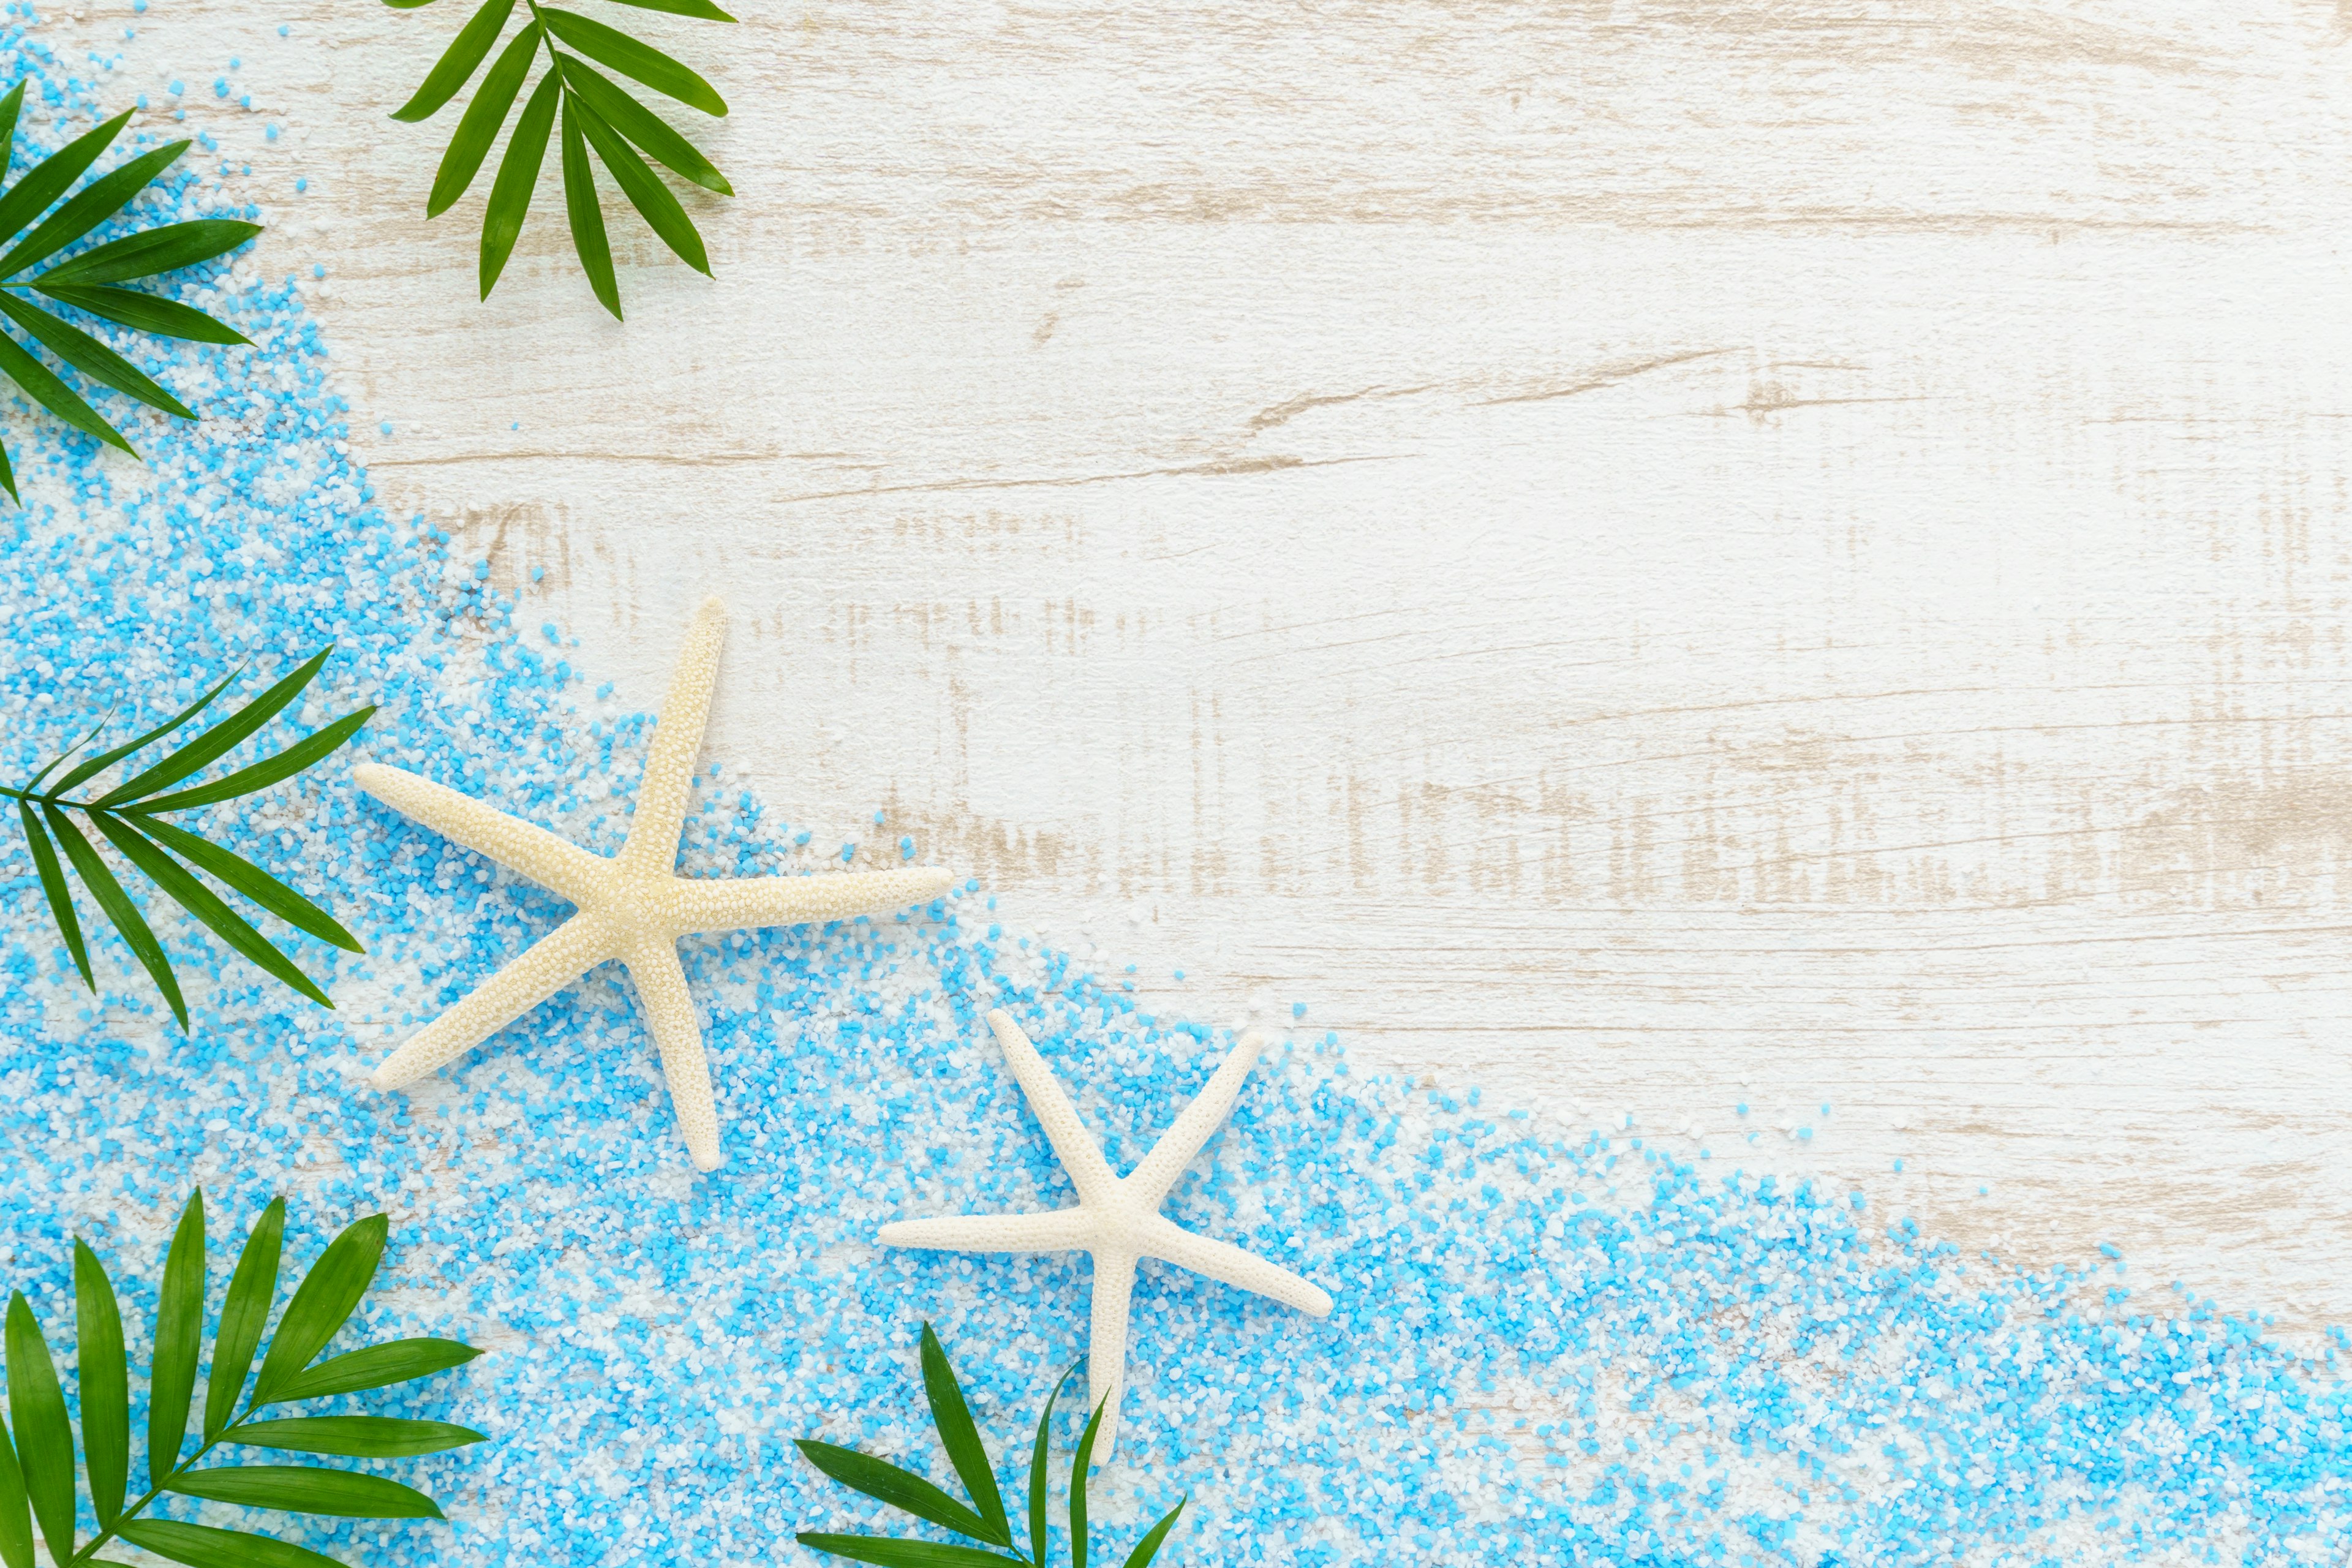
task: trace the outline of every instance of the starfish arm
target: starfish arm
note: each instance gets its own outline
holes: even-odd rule
[[[1092,1205],[1108,1200],[1118,1184],[1094,1139],[1087,1132],[1073,1105],[1047,1065],[1009,1015],[1000,1009],[990,1012],[987,1018],[1008,1058],[1009,1065],[1084,1204]]]
[[[1074,1208],[1039,1214],[941,1216],[894,1222],[882,1227],[877,1239],[885,1246],[956,1251],[1024,1253],[1070,1251],[1087,1248],[1092,1238],[1092,1227],[1083,1209]]]
[[[1223,1123],[1237,1095],[1259,1057],[1263,1042],[1256,1031],[1246,1032],[1205,1085],[1129,1175],[1128,1180],[1154,1205],[1171,1190],[1192,1158]]]
[[[1145,1254],[1172,1263],[1195,1273],[1272,1299],[1318,1318],[1328,1316],[1334,1303],[1327,1293],[1302,1277],[1233,1245],[1190,1232],[1161,1217],[1154,1222],[1144,1247]]]
[[[693,777],[708,716],[727,618],[722,602],[714,596],[705,599],[695,614],[657,718],[627,837],[617,861],[625,871],[639,878],[664,875],[674,868]]]
[[[353,782],[362,789],[459,845],[478,852],[577,904],[583,904],[610,873],[612,863],[549,832],[407,771],[380,763],[360,763],[352,771]]]
[[[927,901],[946,892],[951,875],[942,868],[927,867],[866,873],[801,875],[731,879],[676,879],[669,891],[676,909],[678,933],[734,931],[837,921],[859,915],[882,913]]]
[[[638,994],[640,1004],[656,1047],[680,1131],[696,1169],[709,1172],[726,1163],[698,1013],[674,944],[659,938],[635,942],[620,954]]]
[[[1120,1405],[1124,1384],[1131,1297],[1136,1275],[1136,1259],[1131,1253],[1097,1252],[1094,1255],[1088,1372],[1088,1408],[1103,1407],[1103,1417],[1093,1453],[1094,1463],[1108,1464],[1115,1450],[1120,1425]]]
[[[614,956],[614,947],[599,918],[577,915],[529,949],[409,1039],[375,1069],[372,1081],[380,1089],[398,1089],[425,1077],[475,1047],[604,959]]]

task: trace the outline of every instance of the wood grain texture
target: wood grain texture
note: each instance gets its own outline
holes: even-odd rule
[[[568,255],[552,169],[496,298],[472,299],[479,196],[428,225],[422,198],[448,127],[388,121],[461,11],[178,0],[146,15],[123,79],[153,93],[239,57],[254,110],[199,105],[278,222],[255,266],[329,269],[314,289],[383,500],[446,528],[645,709],[689,606],[715,588],[736,615],[710,743],[792,820],[847,839],[901,835],[1002,891],[1006,917],[1125,964],[1157,1005],[1227,1022],[1301,1002],[1367,1058],[1581,1125],[1604,1115],[1759,1164],[1856,1182],[1948,1235],[2037,1265],[2121,1244],[2141,1285],[2176,1278],[2297,1327],[2352,1317],[2352,1086],[2344,956],[2352,941],[2352,6],[2322,4],[1612,3],[1099,7],[899,4],[762,6],[735,30],[635,15],[722,89],[736,110],[706,143],[741,196],[689,195],[719,277],[697,278],[614,210],[626,325],[602,317]],[[93,5],[78,26],[102,40],[126,18]]]

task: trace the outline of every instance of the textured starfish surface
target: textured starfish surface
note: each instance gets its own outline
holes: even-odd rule
[[[373,1082],[387,1091],[411,1084],[465,1053],[602,962],[617,959],[626,966],[650,1027],[688,1152],[698,1169],[714,1169],[724,1160],[699,1023],[676,946],[685,935],[833,921],[904,908],[941,895],[951,879],[940,868],[735,879],[682,879],[676,872],[677,853],[725,628],[724,605],[714,596],[698,609],[658,716],[627,837],[619,854],[608,858],[404,769],[369,763],[353,769],[357,785],[401,812],[576,904],[577,913],[396,1049],[375,1071]]]
[[[1139,1258],[1155,1258],[1322,1317],[1329,1312],[1333,1300],[1314,1283],[1241,1248],[1182,1229],[1158,1212],[1177,1178],[1225,1120],[1262,1047],[1255,1034],[1245,1035],[1146,1157],[1124,1178],[1116,1176],[1047,1065],[1011,1017],[1000,1009],[987,1018],[1014,1074],[1078,1194],[1078,1206],[1042,1214],[950,1216],[895,1222],[878,1233],[883,1244],[899,1247],[986,1252],[1087,1251],[1094,1268],[1089,1356],[1089,1404],[1105,1408],[1095,1453],[1106,1463],[1113,1452],[1118,1430],[1132,1289]]]

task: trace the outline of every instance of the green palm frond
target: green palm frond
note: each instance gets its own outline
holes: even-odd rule
[[[117,1295],[97,1254],[77,1238],[73,1257],[82,1473],[98,1534],[77,1548],[78,1494],[71,1415],[47,1339],[24,1294],[11,1292],[4,1329],[8,1413],[0,1426],[0,1568],[34,1568],[35,1526],[57,1565],[107,1563],[94,1554],[117,1539],[191,1567],[341,1568],[334,1559],[271,1537],[146,1516],[166,1494],[299,1513],[377,1519],[445,1517],[430,1497],[387,1478],[327,1467],[293,1464],[203,1464],[221,1446],[381,1459],[432,1453],[486,1440],[481,1433],[443,1422],[355,1415],[254,1419],[265,1407],[415,1380],[469,1361],[481,1352],[446,1339],[404,1339],[317,1363],[360,1303],[375,1274],[387,1239],[388,1219],[378,1213],[336,1235],[297,1287],[246,1394],[277,1294],[285,1200],[273,1200],[247,1237],[220,1309],[196,1452],[184,1458],[205,1313],[206,1237],[202,1189],[185,1205],[166,1258],[155,1321],[147,1426],[147,1491],[130,1501],[130,1368]],[[374,1371],[363,1381],[328,1376],[340,1364],[373,1355]]]
[[[950,1361],[932,1327],[926,1321],[921,1334],[921,1361],[926,1395],[935,1429],[970,1501],[958,1498],[922,1477],[856,1449],[815,1440],[795,1444],[808,1460],[828,1477],[862,1494],[984,1545],[978,1547],[910,1538],[798,1532],[798,1542],[834,1555],[890,1568],[1048,1568],[1047,1495],[1050,1425],[1055,1405],[1077,1367],[1068,1368],[1050,1392],[1036,1427],[1028,1478],[1028,1552],[1018,1545],[992,1468]],[[1091,1546],[1087,1516],[1088,1477],[1104,1407],[1097,1405],[1085,1428],[1075,1457],[1068,1500],[1070,1560],[1074,1568],[1087,1568]],[[1149,1568],[1186,1506],[1181,1500],[1146,1532],[1125,1560],[1124,1568]]]
[[[449,209],[474,182],[519,99],[523,104],[495,174],[484,216],[478,271],[481,298],[488,300],[521,231],[550,142],[559,133],[566,210],[574,247],[597,298],[617,320],[623,315],[593,166],[599,163],[639,215],[677,256],[708,277],[711,270],[702,240],[684,207],[647,162],[648,157],[695,185],[731,197],[730,183],[688,139],[596,68],[600,66],[709,116],[725,117],[728,106],[708,81],[674,58],[592,17],[534,0],[483,0],[394,120],[420,122],[439,111],[489,61],[443,157],[427,200],[428,218]],[[618,4],[698,19],[731,23],[736,19],[707,0],[614,0]],[[548,68],[527,97],[522,93],[543,46]],[[520,10],[525,24],[501,48],[499,40]],[[384,0],[397,9],[417,9],[433,0]]]
[[[331,644],[230,716],[91,800],[68,799],[68,792],[170,735],[207,709],[236,677],[225,679],[164,723],[116,747],[86,758],[49,783],[49,776],[94,737],[104,721],[19,788],[0,787],[0,797],[12,798],[54,921],[86,985],[96,992],[93,970],[67,874],[68,867],[153,981],[184,1031],[189,1016],[175,976],[150,925],[76,819],[77,816],[175,903],[266,973],[322,1006],[333,1007],[326,994],[194,874],[199,870],[292,927],[352,952],[365,951],[348,931],[315,904],[244,858],[163,818],[163,815],[244,796],[282,782],[329,756],[375,712],[372,706],[341,718],[286,749],[208,783],[175,788],[257,731],[308,688],[333,649]]]
[[[237,248],[261,231],[255,224],[222,219],[189,220],[139,231],[40,267],[126,208],[192,144],[184,140],[142,153],[97,178],[49,211],[110,146],[131,116],[128,110],[68,143],[0,194],[0,316],[81,376],[177,417],[194,420],[195,412],[106,344],[18,292],[25,289],[147,334],[225,344],[247,344],[247,338],[191,306],[121,286],[200,263]],[[130,442],[26,345],[0,330],[0,375],[59,420],[134,457]],[[0,174],[12,150],[26,86],[21,79],[0,101]],[[20,500],[5,446],[0,445],[0,489]]]

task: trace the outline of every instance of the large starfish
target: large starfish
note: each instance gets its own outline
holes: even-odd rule
[[[878,872],[726,879],[684,879],[675,874],[678,848],[725,627],[724,605],[713,596],[696,614],[659,714],[625,843],[610,859],[403,769],[366,763],[352,770],[357,785],[396,809],[574,903],[578,912],[395,1050],[373,1074],[379,1089],[402,1089],[462,1055],[600,963],[618,958],[628,969],[654,1037],[685,1142],[696,1167],[713,1170],[724,1161],[700,1027],[675,944],[687,934],[835,921],[927,901],[947,890],[949,872],[928,867]]]
[[[1118,1432],[1131,1295],[1139,1258],[1158,1258],[1322,1317],[1330,1312],[1332,1299],[1312,1282],[1234,1246],[1184,1230],[1158,1213],[1167,1194],[1197,1152],[1222,1124],[1261,1050],[1257,1036],[1246,1034],[1140,1163],[1125,1178],[1116,1176],[1050,1069],[1010,1016],[999,1009],[987,1016],[1011,1067],[1076,1189],[1078,1206],[1040,1214],[948,1216],[891,1223],[878,1234],[885,1246],[986,1252],[1088,1251],[1093,1262],[1088,1403],[1104,1408],[1096,1453],[1107,1463]]]

